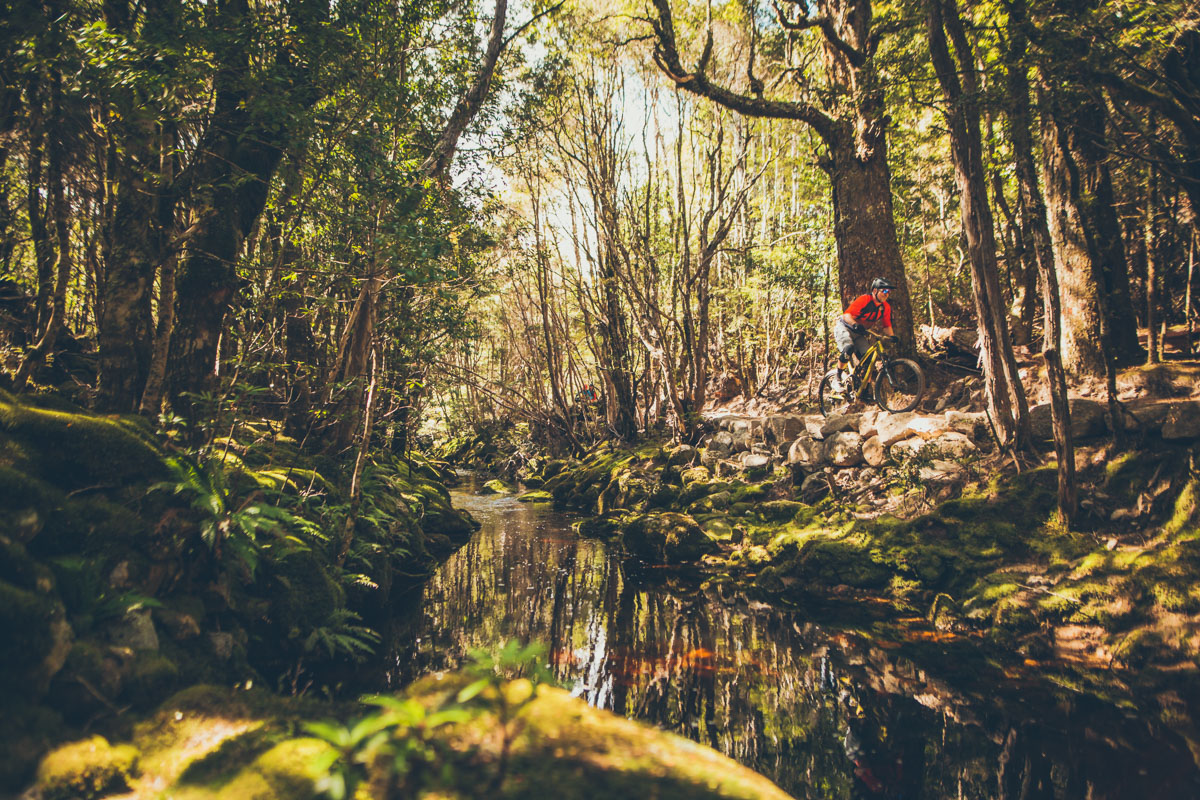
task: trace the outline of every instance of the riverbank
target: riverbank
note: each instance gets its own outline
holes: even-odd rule
[[[601,446],[578,462],[549,461],[526,471],[527,485],[539,487],[523,499],[547,501],[589,515],[578,527],[582,533],[621,542],[632,555],[658,565],[700,564],[714,580],[729,580],[774,603],[868,609],[908,623],[920,636],[970,637],[1016,653],[1030,663],[1063,660],[1145,681],[1154,670],[1195,670],[1200,656],[1200,515],[1197,510],[1200,481],[1191,415],[1164,407],[1156,430],[1148,431],[1138,449],[1113,454],[1103,442],[1080,447],[1082,518],[1075,530],[1066,530],[1057,520],[1053,465],[1018,470],[987,448],[981,421],[963,413],[823,420],[719,421],[700,447],[654,443],[627,450]],[[1080,426],[1093,423],[1081,412]]]
[[[376,453],[359,475],[362,491],[356,510],[348,489],[353,464],[306,450],[268,421],[227,419],[197,447],[183,447],[180,429],[154,430],[144,418],[96,415],[51,395],[17,397],[0,391],[0,596],[0,628],[0,694],[7,722],[0,734],[0,788],[16,789],[29,779],[41,753],[52,743],[90,729],[100,720],[151,709],[175,690],[199,683],[269,687],[290,692],[336,686],[348,665],[369,655],[379,639],[373,627],[397,592],[423,579],[478,527],[469,516],[451,508],[444,473],[418,456],[404,460]]]

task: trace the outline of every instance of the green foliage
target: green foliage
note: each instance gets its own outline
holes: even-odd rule
[[[454,777],[453,767],[456,755],[439,729],[468,722],[486,712],[497,712],[505,737],[510,736],[509,725],[535,697],[537,684],[552,681],[552,675],[545,663],[546,648],[539,644],[524,645],[510,640],[497,654],[475,649],[464,672],[472,679],[464,686],[431,706],[415,699],[373,695],[362,700],[378,710],[346,725],[328,722],[306,724],[306,731],[330,744],[335,749],[322,757],[319,767],[325,774],[318,783],[319,789],[334,800],[354,797],[358,787],[371,774],[373,786],[382,778],[395,789],[395,796],[414,796],[423,789],[450,785]],[[534,687],[531,692],[513,702],[505,691],[506,676],[525,674]]]
[[[153,608],[163,606],[158,600],[134,590],[118,590],[112,588],[102,570],[103,566],[98,560],[76,555],[51,558],[50,564],[55,575],[56,586],[68,613],[72,628],[77,635],[84,635],[105,622],[119,618],[129,611],[141,608]]]
[[[331,659],[341,656],[345,656],[356,662],[361,662],[374,652],[374,645],[379,644],[380,638],[375,631],[365,626],[354,624],[362,618],[355,612],[344,608],[338,608],[333,610],[323,624],[312,628],[304,642],[304,652],[309,653],[323,653]]]

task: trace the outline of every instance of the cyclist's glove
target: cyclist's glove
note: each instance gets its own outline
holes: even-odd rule
[[[866,334],[866,328],[862,325],[857,323],[849,327],[856,334],[862,335]]]

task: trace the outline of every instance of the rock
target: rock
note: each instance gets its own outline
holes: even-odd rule
[[[1081,398],[1071,398],[1069,402],[1070,408],[1072,436],[1075,440],[1104,435],[1108,429],[1105,420],[1105,405],[1098,401]],[[1032,433],[1036,440],[1047,441],[1053,438],[1051,409],[1049,402],[1030,408],[1029,417]]]
[[[888,446],[915,434],[910,429],[910,423],[917,418],[917,414],[912,412],[905,413],[880,415],[876,422],[877,428],[877,434],[884,446]]]
[[[636,516],[624,527],[623,542],[631,553],[651,563],[670,564],[697,560],[703,555],[716,552],[719,548],[703,531],[690,515],[675,513]]]
[[[109,637],[113,644],[119,647],[126,647],[132,650],[159,650],[159,641],[149,608],[128,609],[121,619],[114,623],[109,630]]]
[[[713,468],[730,452],[711,448],[707,448],[702,451],[700,461],[700,465],[704,467]]]
[[[965,469],[960,465],[954,462],[936,459],[918,469],[918,476],[921,481],[929,483],[948,483],[961,478],[965,473]]]
[[[227,661],[232,657],[234,646],[234,638],[232,634],[228,632],[217,632],[209,632],[209,640],[214,656],[220,661]]]
[[[946,430],[946,424],[944,418],[939,415],[929,416],[917,414],[910,422],[908,427],[910,432],[926,439],[934,438],[938,436]]]
[[[740,459],[742,467],[748,470],[759,469],[769,466],[771,459],[766,455],[755,453],[745,453]]]
[[[976,448],[967,436],[958,432],[946,431],[935,438],[925,439],[918,437],[903,440],[894,444],[891,449],[891,455],[901,461],[910,459],[918,455],[931,456],[941,456],[945,458],[961,459],[975,452]]]
[[[918,437],[914,437],[896,442],[890,448],[890,456],[898,461],[907,461],[919,455],[926,447],[928,443],[927,441]]]
[[[161,608],[154,611],[153,615],[164,628],[172,639],[178,641],[188,640],[199,636],[202,631],[197,620],[192,614],[167,608]]]
[[[716,541],[730,541],[733,536],[733,528],[726,517],[716,517],[701,523],[701,528],[708,536]]]
[[[527,503],[541,503],[552,502],[554,498],[551,492],[540,491],[530,491],[522,494],[516,498],[518,502]]]
[[[848,431],[853,431],[857,432],[861,418],[861,414],[847,414],[845,415],[834,415],[827,418],[822,426],[820,431],[822,438],[828,439],[833,434]]]
[[[806,431],[803,419],[794,415],[773,415],[766,418],[764,425],[764,431],[765,437],[769,442],[780,443],[790,442]]]
[[[807,505],[799,502],[787,500],[774,500],[760,504],[757,509],[758,513],[768,520],[780,522],[786,522],[791,520]]]
[[[947,431],[942,433],[935,438],[927,440],[926,444],[944,456],[956,459],[960,459],[975,453],[977,449],[969,437],[964,434],[953,431]]]
[[[820,464],[824,458],[824,443],[809,436],[801,436],[790,447],[788,453],[788,465],[799,465],[808,467]]]
[[[881,416],[879,411],[875,410],[868,410],[860,415],[858,430],[859,435],[865,440],[877,435],[878,432],[877,425],[878,420]]]
[[[825,418],[820,415],[808,415],[803,418],[805,430],[808,436],[815,438],[821,438],[820,431],[825,422]]]
[[[1144,432],[1153,431],[1161,431],[1164,423],[1175,404],[1167,401],[1134,405],[1128,403],[1124,409],[1126,413],[1122,415],[1122,423],[1125,430],[1132,430]]]
[[[740,462],[731,460],[718,461],[714,468],[715,475],[719,478],[727,478],[732,477],[741,473],[742,469]]]
[[[1162,435],[1164,439],[1172,440],[1200,438],[1200,404],[1194,403],[1181,403],[1173,405],[1167,415],[1162,427]]]
[[[883,464],[887,458],[887,453],[881,439],[876,435],[866,439],[862,446],[862,453],[864,461],[871,466],[877,467]]]
[[[128,790],[138,756],[138,749],[128,744],[114,747],[103,737],[96,735],[91,738],[60,746],[47,755],[38,766],[36,796],[50,800],[56,798],[89,798],[107,796]]]
[[[805,478],[800,487],[800,496],[805,502],[810,503],[814,502],[828,495],[831,490],[829,479],[824,473],[814,473]]]
[[[689,512],[698,514],[711,513],[728,509],[732,502],[732,494],[728,491],[721,491],[701,498],[692,503],[688,508]]]
[[[494,494],[505,495],[512,494],[516,491],[505,482],[499,479],[494,479],[486,482],[480,490],[480,494]]]
[[[965,435],[973,439],[979,439],[987,437],[987,418],[984,412],[966,412],[952,409],[945,412],[946,425],[948,429]]]
[[[726,431],[720,431],[714,434],[708,444],[708,450],[713,452],[718,455],[728,453],[732,450],[734,441],[732,434]]]
[[[753,441],[751,434],[748,430],[741,430],[732,434],[732,441],[731,452],[743,452],[750,449]]]
[[[862,437],[855,431],[846,431],[830,434],[825,443],[825,455],[836,467],[850,467],[861,463],[863,459],[862,448]]]
[[[706,466],[696,466],[683,471],[680,476],[681,482],[686,486],[691,483],[699,481],[708,481],[713,475]]]
[[[695,464],[699,458],[699,453],[695,447],[687,444],[681,444],[668,455],[667,466],[690,466]]]

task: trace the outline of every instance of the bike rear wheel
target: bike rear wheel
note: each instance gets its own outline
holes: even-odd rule
[[[925,377],[917,362],[907,359],[892,359],[882,365],[875,381],[876,399],[880,407],[892,413],[901,413],[911,411],[916,408],[925,390]]]
[[[848,373],[840,382],[837,378],[837,369],[832,369],[824,375],[819,385],[818,392],[819,407],[823,416],[840,415],[847,413],[850,407],[855,400],[855,396],[850,385],[851,379]],[[839,383],[846,384],[839,387]]]

